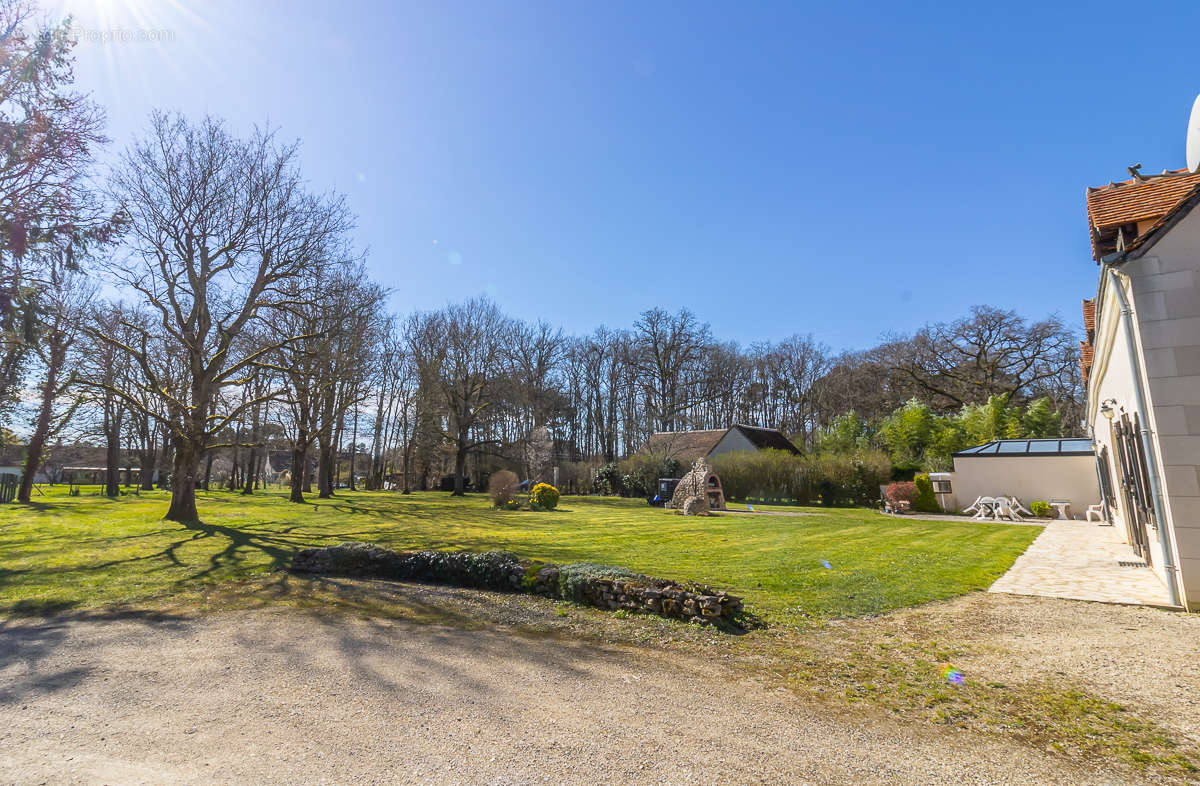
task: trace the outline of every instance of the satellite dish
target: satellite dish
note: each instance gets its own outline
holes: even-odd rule
[[[1200,166],[1200,95],[1198,95],[1193,105],[1189,119],[1186,146],[1186,158],[1188,170],[1195,173]]]

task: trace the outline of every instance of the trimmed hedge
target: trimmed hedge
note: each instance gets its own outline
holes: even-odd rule
[[[726,498],[733,501],[743,501],[750,497],[772,501],[790,500],[800,504],[821,503],[827,505],[845,504],[872,505],[879,499],[879,487],[890,479],[891,465],[886,455],[879,451],[866,450],[852,454],[840,455],[798,456],[782,450],[760,450],[731,452],[714,456],[710,461],[713,470],[719,475]]]

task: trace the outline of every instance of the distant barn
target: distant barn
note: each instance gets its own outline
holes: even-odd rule
[[[775,449],[797,454],[801,452],[783,433],[775,429],[762,428],[738,424],[726,429],[672,432],[656,432],[646,441],[638,452],[643,455],[664,456],[676,459],[685,467],[701,457],[708,458],[728,452]]]

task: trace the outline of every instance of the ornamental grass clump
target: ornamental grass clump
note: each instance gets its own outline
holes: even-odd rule
[[[521,507],[517,496],[520,486],[520,482],[516,474],[508,470],[499,470],[490,476],[488,486],[488,494],[495,508],[502,509],[515,509]]]
[[[556,508],[560,497],[559,491],[552,485],[544,483],[537,483],[531,491],[529,503],[532,510],[541,511],[548,511]]]

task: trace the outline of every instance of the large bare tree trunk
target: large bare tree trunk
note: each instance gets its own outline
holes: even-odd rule
[[[465,480],[464,480],[466,460],[469,453],[469,449],[465,435],[459,437],[455,458],[455,471],[453,496],[465,496]]]
[[[114,498],[120,496],[120,437],[122,414],[116,404],[115,397],[109,396],[106,402],[105,425],[106,451],[105,491],[106,496]]]
[[[36,473],[40,463],[50,429],[55,392],[57,385],[57,377],[61,363],[52,362],[58,353],[52,357],[42,389],[38,415],[33,432],[30,437],[17,498],[20,502],[29,503]]]
[[[305,503],[304,494],[308,490],[306,482],[308,462],[308,435],[307,430],[301,427],[299,431],[295,445],[292,452],[292,466],[290,490],[290,501],[296,503]]]
[[[154,476],[157,463],[158,452],[156,448],[154,431],[153,426],[148,416],[142,414],[144,434],[144,448],[140,452],[141,473],[139,486],[140,490],[154,490]]]
[[[251,412],[251,445],[247,461],[247,469],[243,491],[244,495],[252,495],[256,477],[260,471],[259,442],[261,438],[260,408],[256,403]]]
[[[164,519],[184,523],[194,523],[199,520],[195,495],[200,456],[194,445],[189,440],[181,440],[175,456],[171,504]]]

